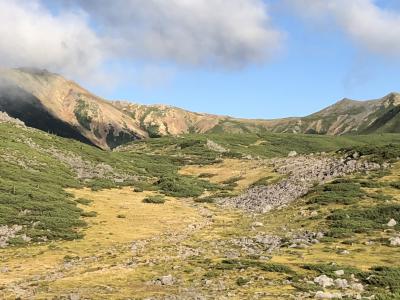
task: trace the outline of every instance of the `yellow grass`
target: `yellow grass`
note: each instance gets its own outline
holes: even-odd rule
[[[262,161],[254,160],[224,159],[221,163],[211,165],[201,166],[192,165],[183,167],[179,172],[179,174],[196,176],[207,173],[215,175],[207,179],[211,182],[216,183],[221,183],[234,177],[244,177],[235,183],[239,184],[235,188],[235,190],[243,190],[258,180],[267,176],[278,176],[273,171],[272,167]]]
[[[170,198],[163,204],[150,204],[142,203],[142,199],[152,192],[136,193],[129,188],[124,188],[94,192],[88,189],[78,190],[68,190],[78,197],[90,199],[94,202],[89,206],[80,206],[86,210],[97,212],[97,216],[92,218],[86,218],[89,227],[84,230],[85,235],[84,239],[67,242],[53,242],[49,245],[33,246],[0,250],[1,260],[1,266],[9,267],[9,272],[0,274],[0,286],[5,286],[13,282],[27,279],[33,276],[45,275],[56,270],[63,264],[65,256],[78,257],[82,259],[94,256],[102,256],[109,252],[115,252],[125,248],[129,250],[129,244],[135,240],[149,238],[172,231],[177,232],[198,221],[200,217],[196,211],[185,202]],[[86,275],[82,277],[78,274],[72,274],[72,278],[65,279],[61,281],[79,283]],[[122,260],[127,254],[118,256]],[[122,276],[118,271],[114,276]],[[117,218],[121,214],[126,218]]]

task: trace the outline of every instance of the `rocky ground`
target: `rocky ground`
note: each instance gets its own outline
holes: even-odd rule
[[[250,189],[246,192],[239,196],[219,199],[218,203],[224,206],[229,207],[242,209],[251,212],[265,213],[274,208],[282,207],[299,198],[307,194],[314,185],[323,183],[338,177],[357,172],[363,172],[381,169],[382,166],[378,164],[359,159],[357,155],[345,158],[322,154],[297,156],[292,154],[291,157],[280,159],[274,159],[270,162],[278,173],[287,177],[277,183],[266,186],[258,186]]]

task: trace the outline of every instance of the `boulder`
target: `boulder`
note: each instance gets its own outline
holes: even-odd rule
[[[389,239],[391,247],[392,246],[400,246],[400,237],[393,237]]]
[[[315,278],[314,281],[316,283],[324,288],[327,287],[333,286],[334,284],[334,280],[331,278],[325,275],[321,275],[321,276]]]
[[[349,287],[349,285],[346,279],[336,279],[334,282],[336,287],[340,289],[345,289]]]
[[[162,285],[168,285],[166,286],[173,285],[175,282],[175,280],[172,275],[168,274],[170,275],[162,276],[160,279]]]
[[[344,271],[342,270],[338,270],[333,273],[338,276],[343,276],[344,275]]]
[[[388,227],[393,227],[397,225],[397,221],[392,218],[387,224]]]

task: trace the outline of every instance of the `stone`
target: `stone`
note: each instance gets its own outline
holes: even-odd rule
[[[392,246],[400,246],[400,237],[393,237],[389,239],[391,247]]]
[[[297,152],[295,151],[291,151],[288,153],[288,157],[293,157],[297,156]]]
[[[170,275],[162,276],[160,279],[161,284],[164,285],[168,285],[166,286],[173,285],[175,282],[175,280],[172,275],[168,274]]]
[[[338,270],[333,273],[338,276],[343,276],[344,275],[344,271],[342,270]]]
[[[387,224],[388,227],[393,227],[397,225],[397,221],[392,218]]]
[[[351,289],[359,292],[363,292],[364,290],[364,286],[360,283],[352,283],[350,287],[351,287]]]
[[[340,293],[331,293],[327,292],[319,291],[317,293],[316,291],[315,298],[318,299],[342,299],[342,294]]]
[[[69,300],[80,300],[80,295],[75,293],[73,293],[69,295]]]
[[[265,225],[263,223],[259,222],[253,222],[252,225],[254,227],[262,227]]]
[[[334,280],[331,278],[325,275],[321,275],[321,276],[315,278],[314,281],[316,283],[324,288],[327,287],[333,286],[334,284]]]
[[[345,289],[349,287],[349,285],[346,279],[336,279],[334,282],[336,287],[340,289]]]

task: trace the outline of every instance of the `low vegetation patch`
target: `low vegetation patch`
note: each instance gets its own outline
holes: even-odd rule
[[[149,196],[143,199],[143,203],[158,204],[164,204],[166,200],[164,196],[160,195],[156,195],[154,196]]]
[[[312,192],[311,192],[306,204],[317,204],[321,205],[338,204],[349,205],[357,203],[359,199],[367,194],[361,190],[361,186],[358,182],[347,179],[337,179],[330,183],[320,186],[315,187]]]
[[[292,274],[295,272],[291,268],[285,265],[281,264],[271,263],[267,263],[255,260],[235,259],[224,259],[219,263],[215,265],[215,269],[224,270],[236,270],[240,269],[255,268],[267,272],[272,272],[281,273]]]
[[[327,218],[330,224],[331,231],[327,235],[335,237],[344,237],[351,236],[355,233],[363,233],[368,232],[371,230],[376,230],[388,228],[387,224],[391,218],[400,220],[400,204],[392,204],[390,205],[378,205],[367,208],[358,208],[340,209],[333,211],[331,215]],[[399,223],[394,228],[400,229]]]

